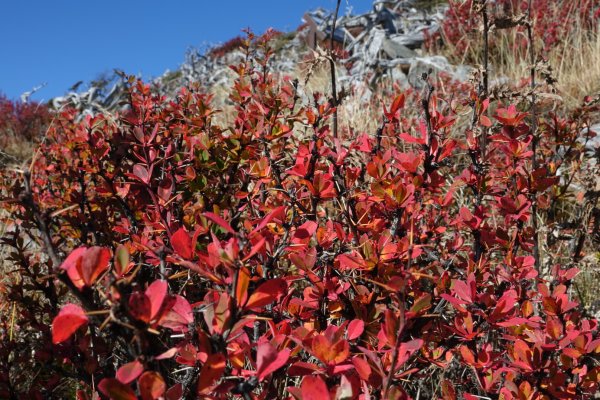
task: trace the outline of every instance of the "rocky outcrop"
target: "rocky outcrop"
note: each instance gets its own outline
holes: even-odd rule
[[[333,33],[333,13],[322,9],[307,12],[303,18],[304,26],[296,32],[285,34],[278,38],[277,50],[272,60],[271,67],[275,72],[288,73],[293,72],[308,53],[310,48],[329,47],[332,33],[337,52],[344,55],[339,61],[340,67],[339,80],[342,85],[355,87],[373,84],[378,79],[384,76],[391,78],[402,87],[421,88],[423,73],[445,73],[456,79],[466,80],[469,70],[465,67],[455,68],[442,56],[423,56],[421,48],[427,37],[438,30],[444,15],[445,7],[419,8],[416,0],[378,1],[374,2],[371,11],[358,15],[342,15],[337,19]],[[208,52],[190,51],[179,68],[174,71],[168,71],[153,81],[157,89],[167,96],[174,96],[179,87],[196,81],[209,90],[230,85],[234,75],[228,66],[242,59],[244,55],[240,51],[233,49],[217,57]],[[51,101],[53,107],[58,108],[68,105],[76,107],[84,114],[119,110],[123,103],[125,85],[117,79],[112,81],[103,81],[101,85],[93,85],[86,91],[72,91]]]

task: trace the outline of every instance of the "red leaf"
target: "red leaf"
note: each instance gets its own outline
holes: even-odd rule
[[[53,343],[57,344],[66,340],[82,326],[88,322],[88,318],[83,310],[80,306],[73,304],[66,304],[60,311],[58,315],[54,319],[52,325],[52,331]]]
[[[408,361],[411,356],[423,346],[424,342],[422,339],[415,339],[408,342],[402,343],[400,345],[398,353],[398,358],[397,362],[398,362],[394,368],[400,368],[404,363]]]
[[[144,366],[137,360],[125,364],[117,370],[116,377],[117,380],[124,384],[128,384],[134,381],[144,370]]]
[[[352,249],[351,253],[342,254],[337,257],[337,261],[339,262],[339,269],[346,269],[353,270],[357,269],[359,270],[364,269],[368,269],[366,263],[364,259],[358,251]]]
[[[579,269],[575,268],[571,268],[561,273],[562,277],[562,279],[567,280],[572,280],[580,271]]]
[[[165,299],[167,295],[168,286],[166,281],[160,280],[156,280],[147,288],[145,292],[145,296],[149,299],[150,303],[150,320],[155,319],[158,315],[163,305]]]
[[[230,227],[229,223],[219,216],[211,212],[205,212],[203,215],[215,223],[220,226],[228,232],[232,234],[235,234],[235,232],[231,226]]]
[[[79,247],[71,252],[68,257],[64,260],[60,267],[62,269],[67,271],[74,267],[76,267],[79,262],[81,257],[85,252],[88,249],[85,247]]]
[[[361,336],[364,330],[364,321],[357,319],[353,319],[349,324],[347,330],[348,336],[348,340],[353,340]]]
[[[401,153],[397,154],[395,158],[399,163],[402,169],[407,171],[413,173],[417,172],[418,168],[421,163],[421,157],[417,154],[412,152],[410,153]]]
[[[317,248],[313,247],[303,251],[296,253],[290,253],[289,256],[290,261],[297,267],[306,271],[311,270],[314,266],[316,262],[316,249]]]
[[[303,224],[297,228],[291,241],[292,243],[297,245],[300,244],[308,244],[312,236],[316,231],[318,226],[316,222],[312,221],[308,221]]]
[[[83,390],[80,389],[76,391],[75,396],[75,400],[90,400],[90,396],[88,396],[87,392]]]
[[[281,219],[285,217],[285,206],[281,206],[274,209],[265,216],[257,226],[250,234],[249,236],[251,236],[262,229],[263,228],[275,218],[277,218]]]
[[[399,136],[399,138],[408,143],[421,144],[425,144],[425,140],[421,138],[416,138],[412,136],[408,133],[401,133]]]
[[[441,383],[441,388],[443,399],[452,400],[457,400],[456,391],[451,381],[447,379],[444,379]]]
[[[320,376],[306,376],[303,380],[301,386],[302,400],[326,400],[331,398],[329,392],[325,383]]]
[[[454,280],[452,289],[455,295],[460,299],[465,301],[469,304],[473,302],[473,294],[470,286],[466,283],[462,281],[458,280]]]
[[[296,156],[295,163],[294,167],[288,170],[287,172],[289,175],[293,175],[297,176],[302,177],[306,176],[308,170],[308,166],[310,158],[310,152],[309,148],[305,145],[300,145]]]
[[[149,172],[147,168],[140,164],[137,164],[133,166],[133,175],[136,177],[141,181],[147,185],[150,181],[151,177],[151,173]]]
[[[160,325],[171,329],[176,332],[186,332],[188,329],[188,325],[194,321],[192,308],[187,300],[181,296],[177,295],[172,299],[173,303],[169,310],[164,317],[161,318]]]
[[[352,359],[352,363],[354,366],[358,374],[362,380],[368,380],[370,376],[372,371],[370,366],[368,362],[362,358],[358,357],[356,357]]]
[[[312,363],[303,362],[299,361],[290,366],[287,371],[288,376],[301,376],[310,375],[320,370],[319,366]]]
[[[510,105],[507,109],[501,108],[497,108],[495,117],[498,121],[505,125],[510,126],[516,126],[529,114],[525,113],[518,112],[515,105]]]
[[[171,240],[171,244],[176,253],[185,259],[192,259],[193,255],[192,241],[188,233],[182,228],[181,228],[172,235]]]
[[[410,313],[417,314],[430,308],[431,306],[431,295],[429,294],[425,294],[415,300],[410,310]]]
[[[372,150],[371,139],[368,134],[361,134],[355,141],[352,145],[352,148],[356,148],[360,151],[366,153],[371,153]]]
[[[145,137],[144,133],[140,127],[136,127],[133,129],[133,133],[135,137],[140,143],[144,144],[145,142]]]
[[[150,300],[144,293],[139,292],[135,292],[130,295],[128,304],[129,306],[129,312],[133,317],[142,322],[146,323],[150,322],[152,316],[151,311],[152,304]]]
[[[277,278],[267,281],[260,285],[249,298],[245,308],[248,309],[252,309],[261,308],[273,302],[286,293],[287,289],[287,284],[285,280]]]
[[[137,400],[135,393],[129,386],[124,384],[113,378],[105,378],[99,383],[98,388],[103,394],[107,396],[112,400]]]
[[[404,93],[403,93],[395,97],[395,99],[390,108],[390,112],[389,113],[391,117],[393,117],[399,109],[403,108],[405,103],[405,97]]]
[[[165,393],[166,389],[166,385],[164,380],[160,374],[156,372],[152,371],[147,371],[140,377],[138,381],[138,385],[142,399],[143,400],[154,400],[158,399]]]
[[[68,276],[73,283],[78,289],[82,289],[85,285],[83,278],[81,275],[81,260],[83,255],[87,251],[87,247],[79,247],[71,252],[69,255],[61,265],[60,268],[67,271]]]
[[[82,277],[86,285],[89,286],[93,285],[96,280],[103,272],[107,270],[111,255],[109,249],[97,246],[94,246],[90,248],[82,255],[81,267]]]
[[[159,124],[157,122],[151,133],[149,138],[148,139],[148,143],[152,143],[152,142],[155,138],[158,132],[159,128]]]
[[[327,199],[336,198],[337,194],[334,188],[333,180],[331,174],[320,172],[315,173],[312,184],[309,182],[309,189],[313,186],[311,191],[315,197],[316,195],[321,199]]]
[[[261,381],[270,374],[286,364],[290,355],[290,349],[285,349],[280,352],[269,342],[263,342],[257,346],[257,378]]]
[[[174,357],[177,353],[180,350],[176,347],[173,347],[166,351],[155,357],[153,358],[156,360],[168,359]]]
[[[466,207],[462,207],[459,211],[459,214],[462,220],[466,222],[469,222],[473,220],[475,218],[474,217],[470,210]]]
[[[169,177],[165,177],[160,183],[158,187],[157,192],[158,196],[165,202],[169,201],[174,187],[173,180]]]
[[[582,354],[580,350],[573,348],[566,348],[562,350],[562,353],[566,356],[573,358],[575,360],[577,360]]]
[[[63,263],[60,268],[67,271],[68,276],[77,288],[81,289],[85,286],[90,286],[94,284],[96,280],[102,273],[108,269],[108,265],[110,258],[110,251],[102,247],[95,246],[90,248],[82,247],[78,248],[71,253]]]
[[[225,368],[226,364],[226,360],[223,354],[218,353],[209,355],[200,372],[198,380],[197,393],[200,394],[206,394],[210,393],[210,389],[214,382],[220,378]]]
[[[167,400],[181,400],[183,397],[183,388],[181,383],[177,383],[177,384],[168,389],[166,393],[165,398]]]
[[[254,244],[253,245],[251,250],[242,260],[242,261],[246,261],[256,254],[259,251],[263,248],[267,240],[263,237],[259,237],[261,238]]]
[[[514,317],[502,322],[496,322],[495,325],[503,327],[511,327],[520,325],[525,324],[527,324],[531,326],[535,326],[540,325],[526,318],[518,317]]]

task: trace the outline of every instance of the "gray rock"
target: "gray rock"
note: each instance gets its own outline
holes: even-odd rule
[[[390,78],[403,89],[407,89],[411,86],[407,77],[402,70],[401,67],[397,66],[397,67],[390,69]]]
[[[366,49],[365,56],[367,57],[366,61],[368,62],[373,61],[379,58],[379,53],[382,49],[386,34],[384,30],[376,28],[371,32],[371,39]]]
[[[393,35],[385,39],[382,44],[382,49],[389,57],[393,59],[400,58],[409,58],[418,57],[417,53],[413,50],[402,44],[402,35]]]
[[[399,35],[395,38],[395,42],[409,48],[414,49],[420,48],[425,40],[425,36],[423,32],[407,32],[409,33]]]

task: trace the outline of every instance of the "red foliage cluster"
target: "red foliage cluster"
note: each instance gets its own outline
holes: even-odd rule
[[[44,133],[51,119],[51,115],[46,105],[35,102],[23,102],[10,100],[5,96],[0,94],[0,149],[7,147],[9,142],[19,140],[29,142],[34,142],[40,139],[40,135]]]
[[[584,315],[567,293],[576,269],[553,264],[552,281],[539,275],[542,262],[534,257],[535,233],[531,225],[532,207],[548,208],[559,191],[555,168],[578,157],[576,122],[556,118],[544,120],[532,151],[531,116],[513,106],[493,105],[472,94],[473,122],[461,138],[451,138],[448,131],[456,121],[453,107],[431,93],[422,100],[424,118],[414,125],[402,116],[406,105],[402,93],[386,106],[378,133],[333,137],[329,123],[334,109],[322,95],[304,105],[293,82],[278,83],[266,72],[265,62],[256,70],[251,56],[232,69],[239,75],[229,98],[235,105],[233,124],[222,128],[214,120],[209,98],[194,88],[183,88],[174,100],[154,95],[143,82],[132,83],[130,110],[126,115],[97,115],[76,123],[76,112],[63,110],[51,128],[30,176],[17,180],[8,196],[14,223],[4,239],[16,277],[3,290],[14,317],[0,320],[0,397],[43,399],[62,393],[65,398],[158,399],[200,398],[215,399],[407,399],[419,395],[426,398],[583,399],[598,391],[600,342],[597,321]],[[569,153],[557,157],[560,145],[571,145]],[[534,170],[533,156],[546,161]],[[480,134],[489,130],[487,147]],[[252,46],[268,46],[257,38]]]
[[[220,58],[236,50],[240,50],[243,51],[246,46],[246,39],[241,36],[237,36],[222,44],[209,50],[207,55],[213,58]],[[275,38],[283,35],[283,32],[278,31],[273,29],[269,29],[269,34],[271,38]]]
[[[534,31],[534,37],[541,42],[545,51],[554,47],[578,29],[585,31],[596,29],[600,13],[600,7],[597,0],[561,0],[557,1],[533,0],[531,6]],[[467,50],[474,46],[475,40],[479,36],[478,29],[481,23],[481,17],[476,9],[477,3],[472,0],[450,0],[448,9],[442,24],[441,29],[441,36],[456,49],[457,54],[462,54]],[[494,16],[491,22],[497,17],[527,15],[529,2],[521,0],[496,0],[491,3]],[[513,44],[517,48],[526,48],[527,40],[523,34],[521,42]],[[440,32],[430,38],[431,42],[439,39]],[[492,34],[490,38],[492,45],[496,36]]]
[[[221,45],[210,50],[208,53],[209,56],[215,58],[219,58],[235,50],[241,49],[244,43],[244,39],[240,36],[235,36],[237,37],[232,38]]]

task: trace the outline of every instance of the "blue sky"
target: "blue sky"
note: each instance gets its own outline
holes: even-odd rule
[[[240,34],[243,28],[248,27],[259,34],[270,27],[286,31],[296,29],[305,11],[320,6],[335,9],[335,0],[172,0],[168,1],[150,0],[5,0],[0,2],[0,92],[14,99],[35,86],[46,83],[45,87],[32,97],[40,102],[62,94],[78,80],[88,82],[102,73],[118,68],[130,74],[140,74],[146,78],[158,76],[168,69],[175,69],[183,61],[185,52],[191,46],[202,48],[207,44],[223,42]],[[372,0],[342,0],[341,13],[350,6],[357,12],[364,12],[372,6]]]

